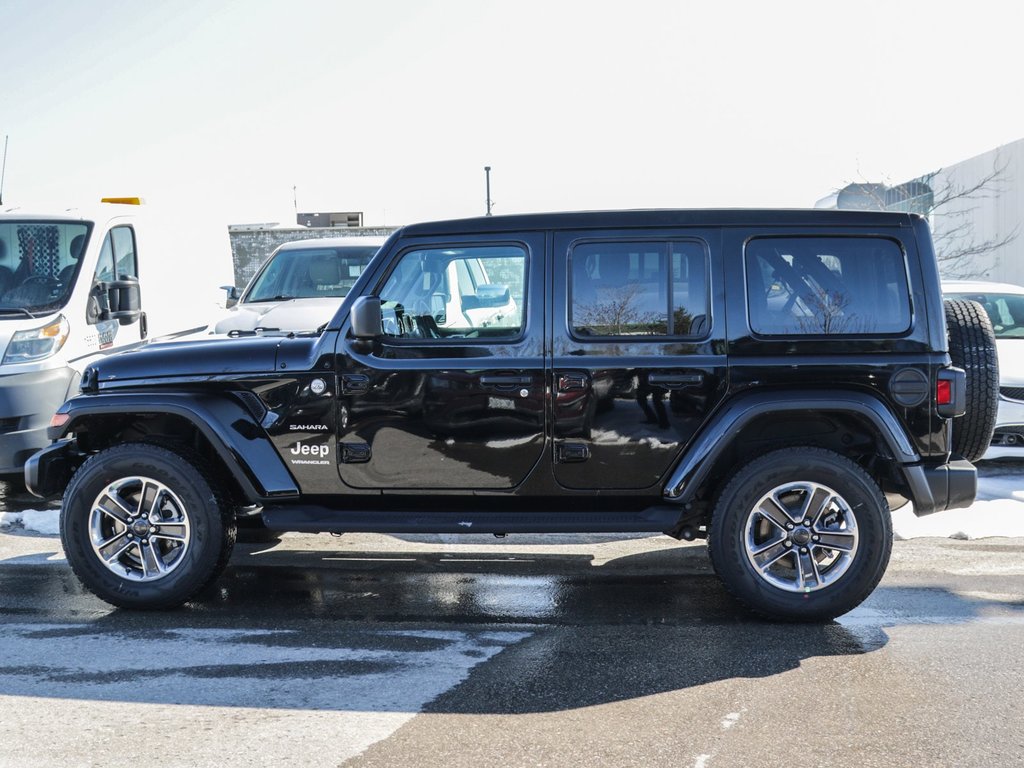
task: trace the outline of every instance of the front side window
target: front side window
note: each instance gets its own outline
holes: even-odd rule
[[[311,247],[307,248],[279,250],[257,277],[247,295],[242,299],[242,303],[251,303],[311,298],[344,298],[379,248],[374,245],[365,246]]]
[[[0,315],[19,315],[51,312],[64,305],[70,296],[78,269],[79,260],[84,252],[91,226],[83,222],[68,222],[37,220],[5,221],[0,224]]]
[[[864,335],[905,333],[911,326],[911,309],[904,254],[896,241],[875,237],[764,237],[753,239],[747,244],[745,258],[748,292],[748,305],[751,328],[755,333],[766,335]]]
[[[527,257],[522,246],[468,246],[422,249],[405,252],[379,292],[382,305],[382,333],[393,338],[432,339],[456,338],[512,340],[522,333],[526,297]]]
[[[648,242],[582,242],[573,248],[570,257],[571,285],[571,328],[575,337],[695,337],[704,335],[708,328],[708,292],[706,251],[702,243],[690,241]]]
[[[106,282],[121,279],[127,277],[138,277],[137,260],[135,249],[134,233],[131,227],[125,226],[119,226],[110,230],[104,239],[94,276],[94,282]]]

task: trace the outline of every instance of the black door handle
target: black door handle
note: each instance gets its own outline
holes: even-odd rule
[[[662,374],[650,373],[647,378],[648,384],[668,389],[677,389],[702,384],[704,379],[703,374]]]
[[[527,386],[531,385],[533,380],[531,376],[501,375],[486,375],[480,377],[479,381],[484,386],[504,387]]]

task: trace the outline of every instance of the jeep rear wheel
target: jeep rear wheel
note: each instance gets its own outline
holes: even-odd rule
[[[990,319],[981,305],[972,300],[948,299],[944,303],[951,361],[953,365],[963,369],[966,374],[966,413],[954,420],[952,426],[952,452],[974,463],[989,449],[997,417],[999,378],[996,342]]]
[[[865,599],[881,579],[890,557],[892,538],[890,514],[880,488],[859,465],[834,452],[818,448],[802,447],[778,450],[759,458],[737,472],[719,495],[713,514],[708,545],[713,565],[729,592],[752,610],[768,618],[807,621],[830,619],[849,611]]]
[[[125,444],[100,452],[86,461],[74,476],[66,491],[61,514],[61,539],[69,564],[87,589],[114,606],[137,608],[165,608],[177,606],[197,596],[220,572],[228,561],[235,537],[233,516],[225,512],[212,483],[195,465],[176,452],[152,444]]]

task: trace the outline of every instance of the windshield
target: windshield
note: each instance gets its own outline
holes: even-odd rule
[[[1024,338],[1024,295],[992,293],[960,293],[956,294],[947,294],[947,297],[972,300],[981,304],[990,318],[996,338]]]
[[[0,319],[49,313],[63,306],[69,298],[78,270],[80,258],[85,251],[91,227],[89,223],[39,220],[6,220],[0,220]]]
[[[307,249],[282,250],[277,252],[258,275],[243,302],[262,302],[301,298],[345,297],[377,250],[378,246],[365,246],[311,247]]]

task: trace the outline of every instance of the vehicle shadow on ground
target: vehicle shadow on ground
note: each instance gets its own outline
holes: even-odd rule
[[[708,570],[702,549],[694,547],[641,553],[594,567],[590,555],[514,555],[490,552],[290,552],[291,566],[234,565],[198,602],[171,612],[137,612],[110,609],[83,591],[65,566],[0,568],[0,694],[90,700],[338,711],[431,712],[487,714],[551,712],[620,701],[732,679],[770,677],[796,668],[808,658],[855,656],[877,650],[890,642],[886,629],[899,625],[972,622],[995,610],[1024,620],[1024,604],[966,598],[941,588],[880,587],[862,608],[836,622],[819,625],[780,624],[756,620],[735,604]]]

